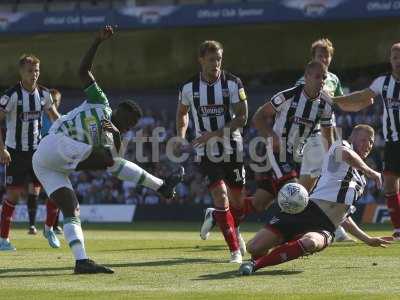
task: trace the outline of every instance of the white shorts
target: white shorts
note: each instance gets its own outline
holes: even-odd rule
[[[314,178],[318,177],[321,173],[322,169],[322,165],[325,152],[326,152],[322,141],[321,134],[314,134],[308,138],[304,146],[303,151],[303,155],[300,172],[300,176],[302,175],[306,175],[310,176]]]
[[[50,134],[43,138],[39,144],[37,149],[33,156],[32,161],[34,172],[48,195],[51,195],[53,192],[62,187],[66,187],[72,190],[72,185],[69,179],[69,174],[74,171],[78,164],[89,156],[92,150],[92,146],[81,142],[76,141],[61,133]]]

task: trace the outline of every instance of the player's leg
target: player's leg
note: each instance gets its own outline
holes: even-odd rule
[[[35,225],[37,212],[38,200],[41,186],[34,183],[32,182],[28,184],[28,192],[27,203],[29,222],[29,229],[28,233],[31,234],[37,234],[37,230]],[[32,172],[33,174],[33,169]]]
[[[63,234],[62,228],[61,227],[59,223],[60,211],[59,209],[58,209],[54,224],[53,225],[53,231],[57,234]]]
[[[249,275],[255,271],[256,269],[260,268],[260,261],[257,266],[257,259],[263,258],[263,256],[267,254],[269,250],[283,242],[283,238],[280,233],[269,226],[265,226],[267,227],[260,229],[252,239],[248,241],[247,246],[247,251],[251,254],[252,258],[250,261],[242,264],[239,269],[239,275]]]
[[[8,185],[7,187],[6,196],[3,200],[1,209],[0,224],[0,251],[11,251],[16,250],[15,246],[10,243],[10,233],[12,217],[16,205],[20,197],[22,187],[12,186]]]
[[[385,171],[384,176],[384,193],[389,213],[390,217],[394,230],[393,236],[395,240],[400,240],[400,202],[399,183],[399,179],[397,175],[393,173]]]
[[[50,194],[50,198],[59,206],[64,216],[64,227],[63,229],[65,238],[68,243],[76,261],[74,272],[77,274],[94,273],[113,273],[113,270],[95,263],[87,257],[84,241],[84,237],[81,225],[79,211],[79,203],[73,190],[68,187],[61,187]]]
[[[10,164],[6,168],[6,196],[2,203],[0,222],[0,250],[5,251],[11,250],[15,250],[15,248],[10,242],[10,232],[11,226],[12,216],[14,212],[15,206],[17,204],[25,185],[26,181],[26,172],[27,168],[23,160],[23,154],[20,152],[13,149],[7,148],[10,154],[11,158]]]
[[[242,263],[242,258],[236,232],[235,227],[234,219],[230,210],[227,188],[223,180],[215,182],[209,187],[210,192],[212,196],[215,210],[213,212],[213,217],[216,223],[219,227],[223,235],[231,253],[231,258],[230,262],[237,263]]]
[[[54,233],[58,234],[55,229],[59,225],[55,225],[58,219],[59,213],[60,211],[56,203],[49,198],[47,198],[46,201],[46,215],[45,226],[44,230],[46,231],[50,231],[50,230],[54,231]]]
[[[246,215],[245,212],[245,208],[244,204],[245,198],[244,196],[245,192],[244,188],[246,179],[246,174],[244,166],[242,162],[236,161],[235,156],[231,154],[230,159],[232,161],[225,163],[224,167],[225,177],[225,182],[227,186],[228,195],[230,210],[234,220],[234,224],[235,230],[239,244],[240,250],[242,257],[246,252],[246,244],[240,232],[240,224],[244,219]]]
[[[184,171],[182,167],[165,180],[159,178],[149,173],[136,164],[132,162],[119,157],[113,158],[110,150],[105,147],[95,147],[88,157],[77,165],[77,170],[106,170],[121,180],[125,180],[133,182],[138,185],[142,185],[160,193],[162,195],[167,198],[173,198],[175,191],[175,186],[183,179]]]
[[[400,150],[400,142],[395,142],[391,143],[387,142],[384,148],[384,194],[388,209],[390,217],[394,230],[393,236],[395,240],[400,240],[400,198],[399,187],[400,165],[400,157],[398,154]]]
[[[208,184],[208,189],[212,197],[214,207],[206,209],[204,220],[200,230],[200,237],[204,240],[208,238],[211,230],[217,223],[221,231],[230,250],[231,257],[230,262],[240,263],[242,261],[242,257],[235,229],[235,222],[230,208],[228,194],[228,190],[224,180],[226,176],[225,173],[224,162],[213,162],[206,156],[201,157],[200,168],[202,174],[205,178]]]
[[[74,166],[79,162],[72,159],[79,159],[88,154],[76,152],[72,157],[65,154],[74,154],[65,152],[61,149],[54,149],[53,145],[57,142],[62,143],[69,143],[69,140],[63,142],[64,136],[48,135],[43,139],[33,157],[33,167],[36,175],[49,197],[62,210],[64,217],[64,236],[70,247],[76,260],[75,269],[75,273],[114,273],[111,269],[105,267],[97,264],[87,257],[84,242],[84,238],[80,222],[79,213],[79,204],[74,192],[68,176],[71,171],[69,167]],[[51,244],[50,237],[57,239],[57,238],[52,230],[47,230],[51,235],[45,236],[49,241],[50,246]],[[90,151],[90,147],[83,145],[81,150],[85,150]],[[75,144],[74,150],[78,150],[79,144]]]

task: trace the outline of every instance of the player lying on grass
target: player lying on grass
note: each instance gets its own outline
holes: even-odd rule
[[[173,197],[175,185],[182,180],[183,170],[165,180],[160,179],[148,173],[137,165],[120,157],[121,139],[120,135],[136,125],[143,113],[134,101],[128,100],[121,102],[115,110],[111,110],[107,97],[96,82],[91,72],[92,63],[98,46],[113,35],[113,30],[112,26],[106,26],[97,35],[91,46],[81,61],[79,73],[81,81],[84,86],[87,99],[82,104],[59,119],[53,124],[48,135],[42,140],[33,158],[34,171],[50,198],[58,204],[64,216],[64,234],[76,260],[75,273],[113,273],[112,269],[97,264],[87,257],[84,244],[84,239],[79,217],[79,204],[69,178],[70,173],[77,170],[107,170],[120,179],[134,182],[157,191],[166,198]],[[50,245],[57,241],[57,236],[48,230],[47,235]]]
[[[366,185],[366,180],[365,176],[375,181],[376,185],[381,188],[382,183],[381,174],[368,167],[364,161],[372,149],[374,141],[374,129],[368,125],[357,125],[353,130],[348,142],[339,140],[332,145],[324,158],[321,174],[314,189],[310,195],[309,203],[305,210],[298,214],[287,214],[279,211],[247,244],[247,250],[252,256],[251,261],[242,264],[239,269],[240,275],[249,275],[263,267],[275,265],[323,250],[332,243],[335,230],[340,224],[353,235],[370,246],[377,247],[377,246],[386,247],[390,242],[378,237],[371,237],[359,228],[349,216],[350,209],[356,200],[360,198]]]

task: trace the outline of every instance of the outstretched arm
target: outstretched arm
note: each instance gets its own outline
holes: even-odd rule
[[[368,88],[361,91],[357,91],[345,96],[340,96],[332,98],[334,103],[338,105],[340,109],[345,111],[356,112],[365,108],[374,103],[373,99],[376,95],[375,94],[371,89]]]
[[[103,28],[97,33],[95,38],[90,47],[85,54],[81,61],[79,69],[79,76],[83,87],[87,87],[95,81],[95,79],[91,71],[94,58],[98,48],[101,43],[106,40],[110,38],[114,33],[113,27],[108,25]]]
[[[357,238],[365,243],[370,246],[375,247],[386,247],[391,243],[386,240],[379,237],[371,237],[360,228],[357,225],[352,219],[353,218],[349,217],[340,225],[342,225],[344,229],[353,235]]]

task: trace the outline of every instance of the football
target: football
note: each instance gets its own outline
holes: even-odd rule
[[[290,214],[297,214],[301,212],[305,209],[307,205],[309,200],[309,196],[307,191],[301,184],[295,183],[287,183],[282,187],[278,193],[277,201],[280,208],[283,212]]]

